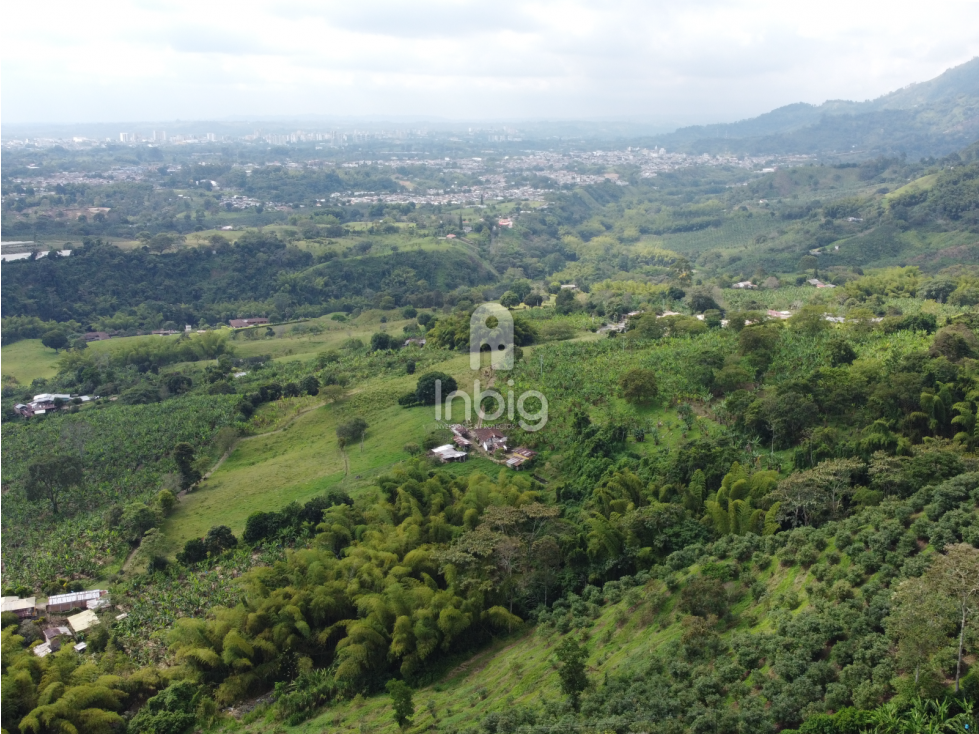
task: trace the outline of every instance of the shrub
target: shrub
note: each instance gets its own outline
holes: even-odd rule
[[[705,618],[712,615],[719,618],[724,616],[728,609],[727,595],[722,582],[716,579],[699,577],[690,581],[680,594],[679,608],[692,615]]]

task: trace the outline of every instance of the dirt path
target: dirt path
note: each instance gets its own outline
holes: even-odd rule
[[[203,475],[202,480],[207,479],[217,470],[237,447],[239,443],[245,441],[276,434],[283,431],[304,414],[323,407],[329,403],[323,402],[300,410],[290,418],[279,428],[268,432],[247,436],[238,437],[231,446],[207,472]],[[187,492],[181,492],[179,496],[181,497]]]
[[[496,377],[495,370],[488,367],[489,377],[484,389],[486,392],[494,386]],[[483,416],[479,405],[475,406],[478,418],[476,428],[483,428]],[[476,396],[473,396],[474,400]]]

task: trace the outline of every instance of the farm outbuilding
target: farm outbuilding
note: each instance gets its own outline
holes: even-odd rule
[[[22,598],[12,596],[10,597],[2,597],[2,601],[0,601],[0,607],[2,607],[2,612],[12,612],[22,619],[29,618],[36,616],[37,612],[36,597]]]
[[[105,590],[91,590],[87,591],[75,592],[65,594],[49,596],[46,608],[48,613],[59,613],[78,608],[85,609],[94,609],[103,605],[108,601],[103,599],[109,592]]]

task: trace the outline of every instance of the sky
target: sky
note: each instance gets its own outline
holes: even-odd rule
[[[915,81],[924,81],[979,54],[979,1],[775,0],[499,0],[476,2],[453,0],[235,0],[102,0],[98,4],[44,0],[32,3],[5,3],[0,33],[0,123],[63,123],[211,119],[311,115],[472,120],[624,120],[679,124],[737,121],[794,102],[820,103],[828,99],[867,100]]]

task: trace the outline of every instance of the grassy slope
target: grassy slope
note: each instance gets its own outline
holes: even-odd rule
[[[61,355],[42,345],[40,339],[31,339],[17,342],[2,347],[0,351],[0,369],[4,377],[12,377],[22,384],[28,385],[36,378],[52,378],[57,372],[57,362]]]
[[[333,486],[340,486],[355,493],[370,485],[375,477],[409,456],[403,449],[406,442],[418,442],[436,426],[432,408],[403,409],[396,404],[397,397],[411,390],[417,381],[416,376],[379,377],[356,388],[349,398],[338,404],[329,404],[301,415],[283,429],[241,440],[229,457],[198,490],[185,496],[164,527],[164,533],[173,543],[182,545],[187,539],[202,536],[213,525],[226,524],[237,534],[244,528],[245,521],[252,512],[276,510],[293,501],[303,502]],[[359,445],[348,447],[349,474],[345,476],[343,457],[337,448],[336,425],[356,416],[362,416],[370,426],[362,451]],[[468,356],[459,356],[439,365],[439,369],[454,375],[462,384],[468,373]],[[473,459],[467,466],[469,471],[483,470],[493,474],[499,468],[487,460]],[[268,406],[264,410],[277,410],[277,406]]]
[[[526,628],[497,641],[484,650],[447,671],[438,682],[415,691],[416,716],[409,732],[424,732],[434,723],[426,705],[433,700],[441,731],[454,731],[472,724],[487,713],[516,705],[531,706],[542,700],[554,701],[561,696],[553,652],[563,635]],[[606,605],[587,632],[588,676],[597,684],[605,674],[623,674],[644,668],[660,646],[682,635],[681,614],[673,614],[677,596],[664,596],[662,583],[655,580],[642,589],[638,603],[627,595],[622,601]],[[383,694],[343,703],[325,710],[320,716],[298,727],[283,727],[287,731],[370,731],[374,734],[394,734],[399,731],[393,719],[389,696]],[[804,589],[810,574],[799,565],[783,568],[774,560],[769,568],[752,576],[766,585],[771,600],[793,590],[802,602],[792,613],[797,614],[809,605]],[[721,635],[727,637],[737,631],[764,632],[772,627],[766,613],[774,601],[753,602],[748,596],[732,609],[739,619]],[[253,731],[262,730],[267,724],[255,722]],[[822,554],[833,551],[832,543]]]

